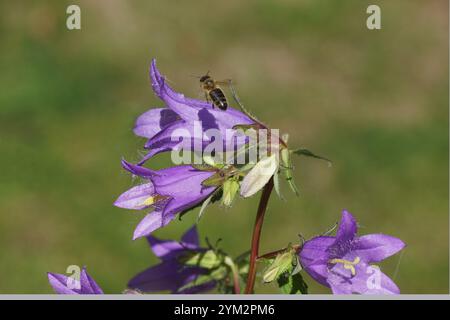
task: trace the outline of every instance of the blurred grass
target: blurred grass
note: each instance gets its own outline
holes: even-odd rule
[[[332,169],[323,163],[303,158],[296,160],[295,176],[302,192],[300,199],[290,195],[284,187],[288,203],[272,198],[263,233],[261,252],[277,249],[297,239],[298,233],[310,237],[326,230],[339,219],[341,209],[347,208],[359,219],[362,233],[381,232],[401,237],[409,245],[402,256],[396,256],[383,263],[384,271],[395,278],[403,293],[448,293],[449,274],[448,225],[448,2],[444,0],[427,3],[407,0],[385,1],[266,0],[209,2],[149,1],[79,1],[82,12],[82,31],[68,31],[65,27],[67,1],[0,2],[0,169],[0,273],[0,293],[51,293],[45,274],[49,271],[63,273],[69,264],[85,265],[107,293],[121,292],[130,277],[156,260],[144,241],[131,241],[132,230],[142,215],[112,207],[114,198],[134,183],[120,168],[120,157],[137,160],[143,143],[131,133],[134,118],[152,106],[163,105],[152,95],[147,74],[150,59],[156,56],[160,68],[169,78],[175,88],[193,97],[199,97],[198,84],[189,76],[211,70],[217,78],[233,78],[237,83],[240,96],[249,108],[272,126],[290,134],[290,145],[307,147],[334,160]],[[199,225],[201,233],[213,240],[223,237],[222,248],[235,255],[248,249],[258,196],[247,201],[240,200],[230,209],[211,207]],[[196,220],[195,212],[157,232],[163,238],[176,238]],[[365,28],[366,7],[374,2],[382,7],[382,31],[370,31]],[[157,168],[168,165],[167,157],[161,156],[150,163]],[[311,292],[324,293],[329,291],[309,281]],[[275,288],[258,285],[258,292],[276,292]]]

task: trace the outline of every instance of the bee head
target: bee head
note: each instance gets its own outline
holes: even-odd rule
[[[203,83],[204,83],[211,79],[211,77],[207,74],[201,77],[200,78],[200,82]]]

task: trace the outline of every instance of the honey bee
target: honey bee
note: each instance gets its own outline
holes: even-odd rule
[[[209,70],[208,73],[200,78],[200,82],[201,86],[205,93],[205,97],[207,101],[211,100],[213,108],[215,106],[224,111],[228,108],[228,103],[225,95],[222,89],[217,85],[227,82],[223,82],[215,81],[210,75],[209,77]]]

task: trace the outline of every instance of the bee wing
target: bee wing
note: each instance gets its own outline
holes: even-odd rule
[[[232,81],[231,79],[226,79],[219,81],[215,81],[215,84],[218,85],[224,85],[229,86]],[[234,81],[233,83],[235,83]]]

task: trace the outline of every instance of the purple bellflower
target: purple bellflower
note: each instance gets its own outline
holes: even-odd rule
[[[147,239],[154,254],[163,261],[159,264],[151,267],[138,274],[129,281],[128,286],[131,289],[137,290],[145,292],[169,291],[172,293],[177,293],[192,294],[207,291],[213,289],[216,284],[215,280],[195,286],[190,286],[184,289],[182,288],[195,280],[198,276],[204,274],[206,270],[198,267],[190,267],[182,265],[178,260],[179,257],[187,253],[204,251],[205,249],[199,247],[199,241],[196,228],[195,226],[190,229],[182,236],[181,241],[165,240],[158,239],[152,236],[148,236]]]
[[[87,272],[85,266],[81,271],[79,280],[67,276],[63,274],[48,273],[48,279],[50,284],[54,290],[58,294],[103,294],[102,290]]]
[[[165,104],[168,108],[156,108],[148,111],[138,117],[134,130],[136,135],[149,139],[145,145],[149,152],[138,164],[141,165],[152,156],[162,152],[187,148],[191,151],[201,151],[209,144],[216,141],[216,137],[207,134],[209,129],[216,129],[220,134],[219,139],[223,141],[223,150],[234,150],[235,146],[239,147],[240,141],[237,137],[237,131],[231,129],[237,125],[247,125],[255,123],[247,115],[231,107],[224,111],[213,107],[211,102],[188,98],[181,94],[174,91],[167,83],[157,68],[153,58],[150,69],[150,74],[153,91]]]
[[[348,212],[344,210],[336,236],[319,236],[305,242],[299,254],[301,265],[311,277],[323,285],[331,288],[334,294],[399,294],[400,290],[392,280],[371,263],[379,262],[395,254],[404,248],[405,244],[398,238],[382,234],[371,234],[357,237],[357,223],[353,216]]]
[[[166,225],[175,218],[177,214],[186,210],[194,207],[211,195],[216,189],[216,187],[206,187],[202,185],[202,182],[212,176],[216,172],[208,171],[200,171],[188,165],[183,165],[171,167],[155,171],[141,166],[134,165],[123,160],[122,165],[127,171],[148,181],[149,182],[133,187],[124,193],[113,203],[118,207],[137,210],[148,209],[154,209],[154,211],[147,214],[135,229],[133,239],[148,235],[157,229]]]

